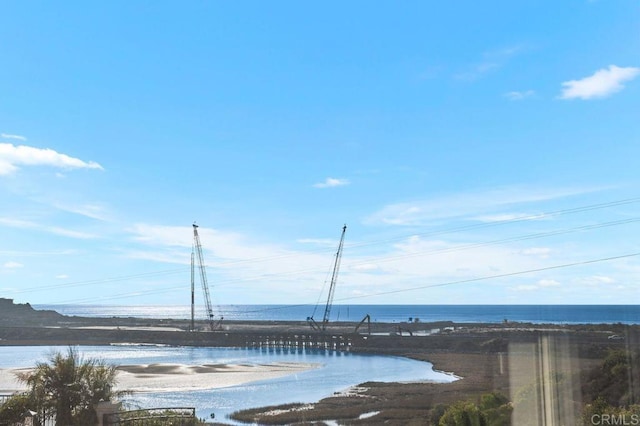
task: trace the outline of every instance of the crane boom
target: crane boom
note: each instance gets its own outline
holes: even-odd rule
[[[198,225],[193,224],[194,240],[194,251],[198,262],[198,266],[205,302],[206,309],[210,327],[213,331],[216,328],[209,290],[206,273],[206,267],[204,261],[200,239],[197,231]],[[192,271],[194,262],[192,255]]]
[[[345,224],[342,229],[341,237],[335,257],[334,265],[326,304],[322,322],[319,326],[312,316],[307,318],[308,321],[311,327],[316,330],[325,331],[329,320],[334,297],[336,284],[340,267],[344,242],[345,235],[347,227]]]
[[[342,232],[338,248],[336,253],[334,265],[330,285],[329,292],[325,309],[322,326],[323,332],[326,327],[327,322],[328,323],[333,302],[338,274],[341,262],[342,253],[346,228],[347,228],[345,224],[342,229]]]

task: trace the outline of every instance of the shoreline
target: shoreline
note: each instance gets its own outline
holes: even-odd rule
[[[145,393],[152,392],[156,393],[193,391],[215,389],[235,386],[258,381],[273,379],[320,368],[321,364],[309,363],[280,362],[268,364],[211,364],[197,365],[166,363],[148,364],[130,364],[117,366],[116,390],[134,393]],[[16,380],[15,373],[31,371],[31,367],[17,367],[13,368],[0,368],[0,394],[7,394],[27,390],[26,386]]]
[[[574,385],[579,390],[581,377],[604,358],[609,350],[640,346],[640,326],[617,323],[598,324],[464,323],[445,321],[434,323],[371,323],[371,330],[354,331],[356,323],[333,323],[326,333],[313,332],[305,321],[228,321],[220,331],[205,331],[206,323],[197,323],[199,331],[187,332],[188,321],[129,318],[89,318],[65,317],[58,314],[45,323],[30,324],[13,321],[0,322],[0,351],[2,346],[85,345],[91,346],[124,344],[170,346],[299,348],[346,351],[365,354],[398,356],[431,363],[433,370],[461,378],[450,383],[428,383],[366,382],[356,385],[357,391],[333,395],[299,409],[295,405],[254,408],[233,415],[234,421],[264,424],[288,424],[301,421],[344,420],[349,421],[371,413],[361,424],[407,424],[413,419],[427,419],[435,408],[462,400],[476,400],[485,393],[498,392],[513,400],[522,386],[536,380],[535,360],[542,354],[554,365],[568,367],[567,375],[578,380]]]

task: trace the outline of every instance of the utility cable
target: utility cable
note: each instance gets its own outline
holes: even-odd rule
[[[387,239],[356,243],[346,244],[348,248],[372,246],[393,241],[399,241],[411,237],[421,237],[441,235],[463,231],[485,228],[558,216],[630,204],[640,202],[640,197],[631,198],[553,211],[509,219],[445,229],[444,230],[400,236]],[[50,284],[14,291],[13,294],[19,294],[51,289],[63,288],[122,281],[144,277],[168,275],[184,272],[188,267],[183,268],[155,271],[144,273],[90,280],[76,281],[68,283]],[[221,262],[207,268],[216,268],[251,262],[255,263],[260,262],[299,256],[301,252],[296,253],[251,258]],[[334,249],[324,248],[322,249],[304,251],[303,254],[325,253]],[[348,264],[352,266],[361,264],[364,262]],[[311,270],[302,270],[295,273],[303,273]],[[486,244],[499,244],[497,242]]]

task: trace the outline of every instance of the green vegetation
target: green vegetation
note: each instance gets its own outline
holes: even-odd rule
[[[18,379],[27,385],[29,389],[25,394],[15,395],[0,408],[0,421],[10,423],[19,422],[27,411],[33,411],[42,420],[46,417],[55,415],[57,424],[67,426],[95,424],[97,419],[94,407],[97,402],[110,400],[117,395],[112,389],[115,383],[116,367],[95,359],[82,359],[73,348],[69,348],[67,354],[55,353],[51,355],[48,362],[37,363],[35,368],[28,372],[18,374]]]
[[[511,419],[512,405],[504,395],[495,392],[482,395],[478,404],[470,401],[459,401],[449,406],[442,413],[442,407],[434,411],[433,422],[442,426],[507,426],[511,424]]]
[[[619,349],[617,350],[610,350],[600,367],[593,370],[584,382],[583,393],[586,401],[594,401],[599,398],[603,400],[608,404],[612,406],[627,406],[640,403],[640,383],[638,383],[638,378],[640,374],[640,354]]]
[[[146,426],[197,426],[206,424],[204,420],[197,419],[194,414],[192,409],[150,409],[146,410],[124,411],[117,414],[120,423],[135,425],[140,424]]]
[[[588,402],[583,409],[582,420],[585,425],[589,425],[603,421],[603,417],[613,417],[618,421],[634,421],[636,425],[640,423],[640,353],[618,349],[610,351],[600,366],[594,369],[588,374],[583,387],[583,398]]]

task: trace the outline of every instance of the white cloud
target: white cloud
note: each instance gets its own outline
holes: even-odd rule
[[[525,249],[520,252],[521,254],[531,256],[537,256],[541,258],[548,258],[552,250],[550,248],[544,247],[533,247],[531,248]]]
[[[345,179],[335,178],[328,177],[324,182],[314,184],[313,186],[317,188],[327,188],[331,187],[344,186],[350,184],[349,180]]]
[[[522,100],[533,97],[536,93],[532,90],[527,90],[525,91],[513,91],[505,93],[503,96],[512,101]]]
[[[520,213],[500,213],[496,214],[492,214],[479,216],[473,219],[481,222],[485,222],[489,223],[498,222],[513,221],[517,220],[522,219],[532,220],[538,218],[539,215]]]
[[[329,239],[307,238],[306,238],[295,240],[299,243],[304,244],[311,244],[321,246],[335,246],[337,241],[330,239]]]
[[[87,204],[79,205],[63,204],[59,202],[54,202],[53,207],[63,211],[76,214],[90,218],[98,220],[104,221],[108,220],[105,210],[104,206],[97,204]]]
[[[560,284],[558,281],[551,279],[543,279],[539,281],[538,282],[538,286],[541,287],[551,287],[560,286]]]
[[[520,285],[516,287],[517,292],[518,291],[534,291],[540,288],[536,285]]]
[[[516,286],[515,289],[517,291],[521,291],[528,292],[540,290],[546,288],[552,287],[556,287],[560,286],[560,282],[552,279],[542,279],[534,284],[525,284]]]
[[[23,136],[19,135],[12,134],[8,134],[2,133],[1,135],[0,133],[0,137],[4,139],[11,139],[23,141],[27,141],[27,138]]]
[[[20,263],[14,261],[10,261],[3,264],[3,268],[12,269],[20,268],[24,267],[24,265]]]
[[[50,233],[57,235],[78,239],[95,239],[99,237],[97,235],[83,232],[64,228],[60,227],[52,226],[54,227],[43,227],[44,230]]]
[[[17,228],[23,228],[25,229],[38,227],[38,225],[32,222],[24,220],[7,217],[0,217],[0,224],[8,227]]]
[[[54,277],[57,279],[67,279],[70,277],[66,274],[61,274]]]
[[[216,286],[218,292],[237,291],[239,283],[246,282],[252,288],[251,297],[254,302],[268,299],[275,302],[278,291],[290,294],[300,292],[304,294],[303,300],[315,301],[332,262],[333,250],[328,248],[325,252],[312,252],[296,251],[274,244],[254,240],[240,233],[203,227],[198,228],[206,265],[211,268],[209,274],[209,281],[212,286]],[[141,243],[140,247],[125,250],[124,255],[130,258],[147,260],[157,262],[185,265],[190,264],[193,238],[192,226],[169,226],[139,223],[129,230],[134,240]]]
[[[92,239],[99,237],[96,235],[83,232],[55,226],[49,226],[30,221],[5,217],[0,217],[0,226],[5,226],[13,228],[28,229],[38,230],[57,235],[79,239]]]
[[[454,75],[455,79],[467,81],[473,81],[489,73],[501,68],[513,57],[525,50],[525,46],[518,45],[483,52],[481,61],[469,67],[464,71]]]
[[[15,145],[8,143],[0,143],[0,175],[8,175],[17,171],[20,166],[50,166],[65,169],[81,168],[96,169],[103,169],[101,165],[92,161],[87,162],[55,151],[47,148],[39,148],[22,145]]]
[[[591,286],[604,286],[602,285],[608,286],[612,285],[616,283],[615,279],[611,277],[602,275],[592,275],[594,276],[585,277],[575,280],[580,284]]]
[[[632,80],[640,74],[640,68],[632,67],[619,67],[611,64],[608,68],[598,70],[592,75],[579,80],[571,80],[562,83],[563,89],[559,99],[574,99],[576,98],[586,100],[596,98],[604,98],[625,88],[622,83]]]
[[[591,189],[585,188],[535,188],[523,186],[512,186],[481,191],[453,194],[410,202],[402,202],[388,205],[364,219],[365,224],[420,225],[433,220],[446,218],[463,217],[474,220],[491,218],[514,219],[518,216],[505,215],[501,213],[493,213],[497,209],[503,209],[508,206],[527,203],[542,202],[596,191],[600,188]]]
[[[351,266],[351,269],[355,271],[374,271],[380,269],[379,266],[373,263],[361,263],[363,264],[358,264]]]

